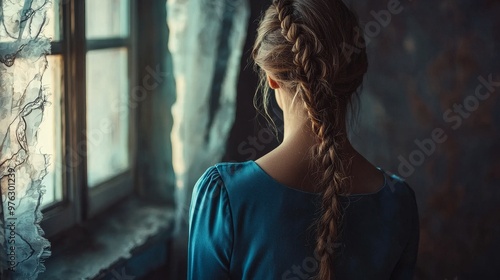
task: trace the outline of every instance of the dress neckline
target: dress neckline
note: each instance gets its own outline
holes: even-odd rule
[[[254,167],[267,178],[276,185],[284,189],[304,194],[316,196],[320,196],[322,194],[320,193],[304,191],[296,188],[293,188],[279,182],[265,171],[265,170],[253,160],[250,160],[249,163],[253,164]],[[385,171],[379,167],[376,167],[382,174],[384,178],[384,182],[382,186],[378,188],[378,190],[373,192],[367,193],[362,193],[352,194],[345,196],[340,196],[343,197],[347,198],[354,197],[358,197],[373,196],[377,195],[383,191],[387,186],[387,175]]]

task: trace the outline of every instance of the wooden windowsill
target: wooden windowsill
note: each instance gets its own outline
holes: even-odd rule
[[[126,272],[122,264],[144,251],[143,249],[148,247],[161,248],[162,254],[166,259],[167,244],[173,232],[174,222],[174,208],[170,205],[162,205],[133,197],[127,199],[111,209],[81,226],[75,227],[58,236],[55,240],[51,240],[52,254],[45,263],[47,270],[39,275],[39,279],[103,279],[105,275],[125,276],[125,274],[136,279],[142,276],[137,274],[145,273],[161,264],[162,260],[150,254],[150,259],[141,260],[151,266],[141,265],[145,272]]]

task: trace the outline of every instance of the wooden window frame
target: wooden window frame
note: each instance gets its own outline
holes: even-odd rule
[[[129,0],[129,38],[115,38],[92,40],[87,40],[85,29],[86,24],[85,9],[85,0],[61,0],[60,7],[61,32],[60,41],[51,43],[52,55],[61,55],[63,59],[63,65],[64,81],[62,91],[62,131],[62,180],[63,194],[62,201],[53,203],[42,210],[44,217],[41,226],[49,238],[84,221],[101,214],[106,209],[126,197],[134,193],[136,166],[136,148],[137,111],[129,105],[129,170],[89,189],[87,182],[87,145],[80,144],[88,142],[85,135],[87,106],[86,97],[86,66],[87,52],[95,50],[102,50],[123,47],[127,48],[128,58],[128,89],[133,88],[136,83],[136,52],[137,48],[136,31],[137,22],[136,7],[136,1]],[[132,93],[128,90],[129,98]]]

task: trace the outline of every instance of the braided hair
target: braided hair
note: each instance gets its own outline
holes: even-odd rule
[[[322,194],[321,203],[321,215],[316,222],[316,245],[315,252],[319,262],[319,271],[316,279],[324,280],[333,278],[333,244],[339,237],[343,213],[339,197],[350,193],[350,177],[346,176],[350,165],[350,160],[342,148],[347,139],[346,127],[348,109],[357,90],[362,82],[368,66],[365,44],[361,34],[357,17],[345,5],[341,0],[274,0],[262,19],[259,26],[257,38],[252,53],[253,59],[260,70],[261,86],[265,88],[264,95],[264,107],[267,113],[267,97],[269,89],[267,84],[266,74],[270,75],[285,89],[303,102],[310,120],[313,132],[317,139],[317,143],[312,150],[317,172],[318,188]]]

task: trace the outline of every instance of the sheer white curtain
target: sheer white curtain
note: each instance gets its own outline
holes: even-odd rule
[[[174,126],[172,132],[173,155],[177,186],[176,201],[181,229],[186,225],[187,216],[192,189],[199,176],[210,166],[221,160],[225,149],[226,141],[234,121],[235,111],[237,81],[240,70],[240,61],[243,47],[246,37],[249,14],[249,6],[247,0],[167,0],[169,36],[169,50],[172,54],[177,95],[177,100],[173,107]]]
[[[39,226],[41,219],[42,178],[47,174],[48,155],[42,154],[37,150],[38,129],[43,120],[44,108],[49,105],[47,101],[48,90],[41,81],[48,63],[46,56],[50,51],[50,41],[43,36],[42,32],[47,23],[47,12],[52,1],[44,0],[26,0],[22,1],[0,1],[0,172],[2,197],[0,211],[0,271],[2,279],[36,279],[39,272],[44,271],[42,260],[50,255],[50,244],[43,236],[43,232]]]

